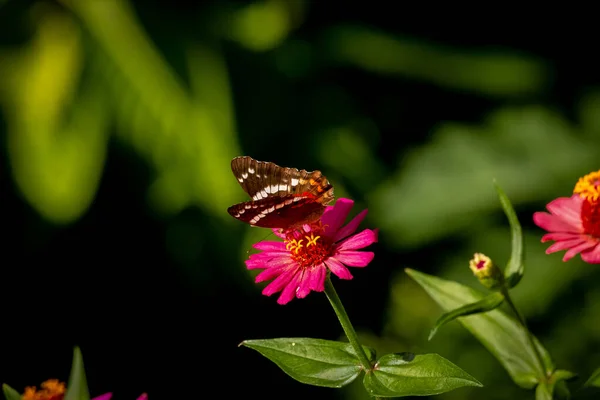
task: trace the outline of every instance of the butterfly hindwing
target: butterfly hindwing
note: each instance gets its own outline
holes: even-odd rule
[[[228,211],[233,217],[249,224],[253,226],[267,228],[280,228],[285,229],[300,224],[309,222],[318,219],[324,210],[324,205],[309,198],[290,195],[287,196],[276,197],[255,201],[240,203],[230,207]]]

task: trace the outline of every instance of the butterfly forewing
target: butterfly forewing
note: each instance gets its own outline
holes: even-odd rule
[[[243,189],[253,200],[229,207],[228,212],[234,217],[253,226],[284,229],[317,220],[323,212],[326,204],[333,200],[333,187],[319,170],[310,172],[293,168],[284,168],[270,162],[257,161],[247,156],[233,158],[231,165],[232,171]]]
[[[305,170],[299,170],[295,168],[284,168],[270,162],[257,161],[250,157],[246,156],[233,158],[231,165],[232,170],[241,186],[254,201],[260,200],[272,196],[302,195],[310,194],[318,201],[326,204],[333,199],[333,188],[326,178],[318,171],[309,172]]]

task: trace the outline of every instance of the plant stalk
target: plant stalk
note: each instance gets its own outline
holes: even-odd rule
[[[370,371],[372,366],[364,350],[358,341],[358,337],[339,297],[332,283],[329,275],[328,275],[325,282],[325,293],[333,308],[349,341],[362,365],[365,372]]]
[[[506,301],[509,306],[513,312],[517,317],[519,321],[525,330],[529,342],[534,351],[535,357],[537,360],[541,369],[542,376],[546,379],[548,378],[548,373],[547,373],[544,361],[539,349],[534,340],[534,338],[527,325],[526,321],[524,317],[520,312],[512,300],[506,288],[501,292],[503,292]]]

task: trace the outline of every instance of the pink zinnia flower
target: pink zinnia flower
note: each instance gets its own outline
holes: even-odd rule
[[[273,232],[285,241],[266,241],[257,243],[253,247],[263,252],[252,254],[246,263],[248,269],[265,269],[255,278],[257,283],[272,280],[264,289],[262,293],[268,296],[281,291],[277,302],[284,305],[295,297],[304,298],[312,291],[322,292],[328,270],[342,279],[353,279],[352,275],[346,266],[359,267],[366,267],[374,257],[374,252],[358,251],[377,241],[377,230],[365,229],[359,233],[354,234],[367,213],[366,208],[346,225],[342,226],[354,204],[353,200],[341,198],[332,206],[327,206],[319,222],[309,225],[305,225],[299,230],[291,230],[283,232],[274,228]]]
[[[567,250],[562,261],[567,261],[579,253],[585,262],[596,264],[600,264],[600,170],[589,174],[581,178],[576,185],[572,196],[557,198],[548,204],[547,208],[550,213],[542,212],[535,212],[533,218],[536,225],[550,232],[542,237],[541,242],[556,241],[546,250],[547,254],[562,250]]]

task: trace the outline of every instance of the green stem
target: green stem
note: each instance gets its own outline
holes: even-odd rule
[[[329,275],[328,275],[325,282],[325,293],[333,308],[349,341],[353,348],[365,371],[370,371],[372,368],[371,364],[364,350],[360,344],[356,333],[353,327],[341,301],[332,283]]]
[[[506,301],[509,306],[513,312],[517,317],[519,321],[525,330],[530,345],[533,349],[536,358],[538,362],[541,369],[542,375],[545,378],[549,377],[547,375],[544,361],[538,347],[535,342],[532,334],[528,328],[526,321],[524,317],[517,308],[513,302],[506,288],[501,292],[503,292]]]

